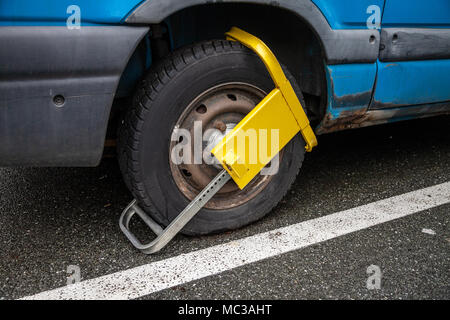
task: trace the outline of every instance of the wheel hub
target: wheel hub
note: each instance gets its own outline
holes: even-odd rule
[[[214,125],[218,129],[213,131],[206,137],[207,141],[207,144],[205,150],[205,152],[211,153],[210,152],[216,145],[220,143],[225,136],[238,124],[236,123],[228,123],[226,124],[222,122],[219,122]],[[222,169],[222,165],[214,158],[213,159],[214,163],[212,165],[218,169],[220,170]]]
[[[203,155],[211,157],[210,152],[218,143],[267,95],[264,91],[254,86],[243,83],[227,83],[212,88],[202,93],[191,102],[185,109],[173,128],[189,130],[190,138],[195,136],[194,127],[200,123],[203,135],[200,148]],[[222,168],[215,158],[211,158],[212,162],[207,163],[202,159],[201,164],[196,164],[192,161],[178,165],[169,159],[170,163],[171,174],[176,185],[188,200],[192,200],[219,172]],[[233,181],[228,182],[205,206],[210,209],[222,210],[238,206],[255,197],[267,184],[273,176],[258,175],[243,191],[239,189]],[[198,144],[193,137],[190,142],[191,155],[195,154],[196,149],[194,143]],[[172,150],[181,141],[172,141],[169,148],[169,158]]]

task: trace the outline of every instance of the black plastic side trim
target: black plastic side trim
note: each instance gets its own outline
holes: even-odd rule
[[[0,27],[0,62],[0,166],[18,165],[45,166],[93,166],[99,163],[102,154],[110,109],[121,74],[136,46],[149,29],[145,27],[119,27],[83,27],[78,30],[70,30],[65,27]],[[58,94],[64,98],[63,105],[54,102],[54,98]]]
[[[422,60],[431,59],[446,59],[450,58],[450,29],[410,28],[386,28],[381,30],[380,60],[385,62],[394,61]]]
[[[326,19],[317,7],[309,0],[223,0],[219,1],[211,0],[147,0],[141,5],[127,18],[126,22],[130,24],[142,24],[159,23],[172,14],[185,8],[196,5],[219,3],[248,3],[268,5],[279,7],[293,12],[308,23],[321,40],[325,53],[326,63],[333,64],[375,62],[378,57],[379,49],[379,32],[376,30],[360,29],[344,30],[335,30],[331,28]]]

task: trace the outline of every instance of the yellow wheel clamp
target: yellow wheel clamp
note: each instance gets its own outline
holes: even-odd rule
[[[317,140],[299,100],[275,56],[267,46],[258,38],[234,26],[226,35],[228,40],[237,41],[254,51],[264,63],[274,83],[275,87],[266,97],[213,148],[212,153],[224,168],[164,230],[138,206],[136,200],[132,201],[122,213],[119,224],[121,229],[135,247],[147,255],[160,251],[201,209],[231,178],[242,189],[271,161],[286,144],[300,132],[306,144],[306,151],[310,152],[317,144]],[[134,214],[138,214],[140,217],[157,236],[151,243],[142,244],[129,229],[129,223]],[[250,143],[246,143],[250,131],[257,138]],[[257,156],[264,153],[263,157]]]

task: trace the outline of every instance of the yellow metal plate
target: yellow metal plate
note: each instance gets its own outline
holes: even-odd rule
[[[242,190],[277,154],[301,129],[298,125],[282,95],[280,90],[274,89],[271,93],[264,98],[212,151],[215,157],[222,163],[233,179]]]

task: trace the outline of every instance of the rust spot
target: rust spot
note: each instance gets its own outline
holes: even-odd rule
[[[405,107],[398,107],[386,108],[387,105],[398,106],[394,104],[382,104],[374,101],[374,105],[386,107],[383,109],[373,109],[367,110],[364,108],[357,110],[348,110],[341,112],[338,118],[332,118],[332,114],[327,114],[324,118],[321,124],[316,131],[319,134],[327,133],[347,129],[356,128],[385,123],[402,119],[420,118],[450,113],[450,103],[433,104]]]
[[[225,132],[227,127],[226,126],[224,122],[219,120],[216,120],[214,123],[213,127],[219,130],[223,133]]]
[[[370,102],[372,94],[372,92],[370,91],[366,91],[364,92],[346,95],[341,97],[334,95],[333,96],[333,108],[341,108],[356,107],[360,106],[361,108],[364,107],[362,106],[367,107]]]
[[[317,133],[319,134],[343,130],[360,126],[360,124],[368,120],[367,111],[370,102],[372,91],[365,91],[367,92],[358,93],[339,97],[333,94],[333,103],[332,101],[333,108],[339,109],[340,108],[353,108],[355,109],[341,111],[338,117],[334,118],[330,113],[327,113],[318,128]]]
[[[378,109],[399,108],[407,105],[402,104],[386,103],[374,99],[373,103],[371,105],[371,109]]]
[[[327,113],[317,131],[318,134],[326,133],[348,129],[357,127],[361,126],[361,123],[367,121],[369,117],[367,113],[367,108],[363,108],[358,110],[350,110],[352,111],[346,110],[341,112],[338,118],[332,118],[332,115],[329,113]]]

